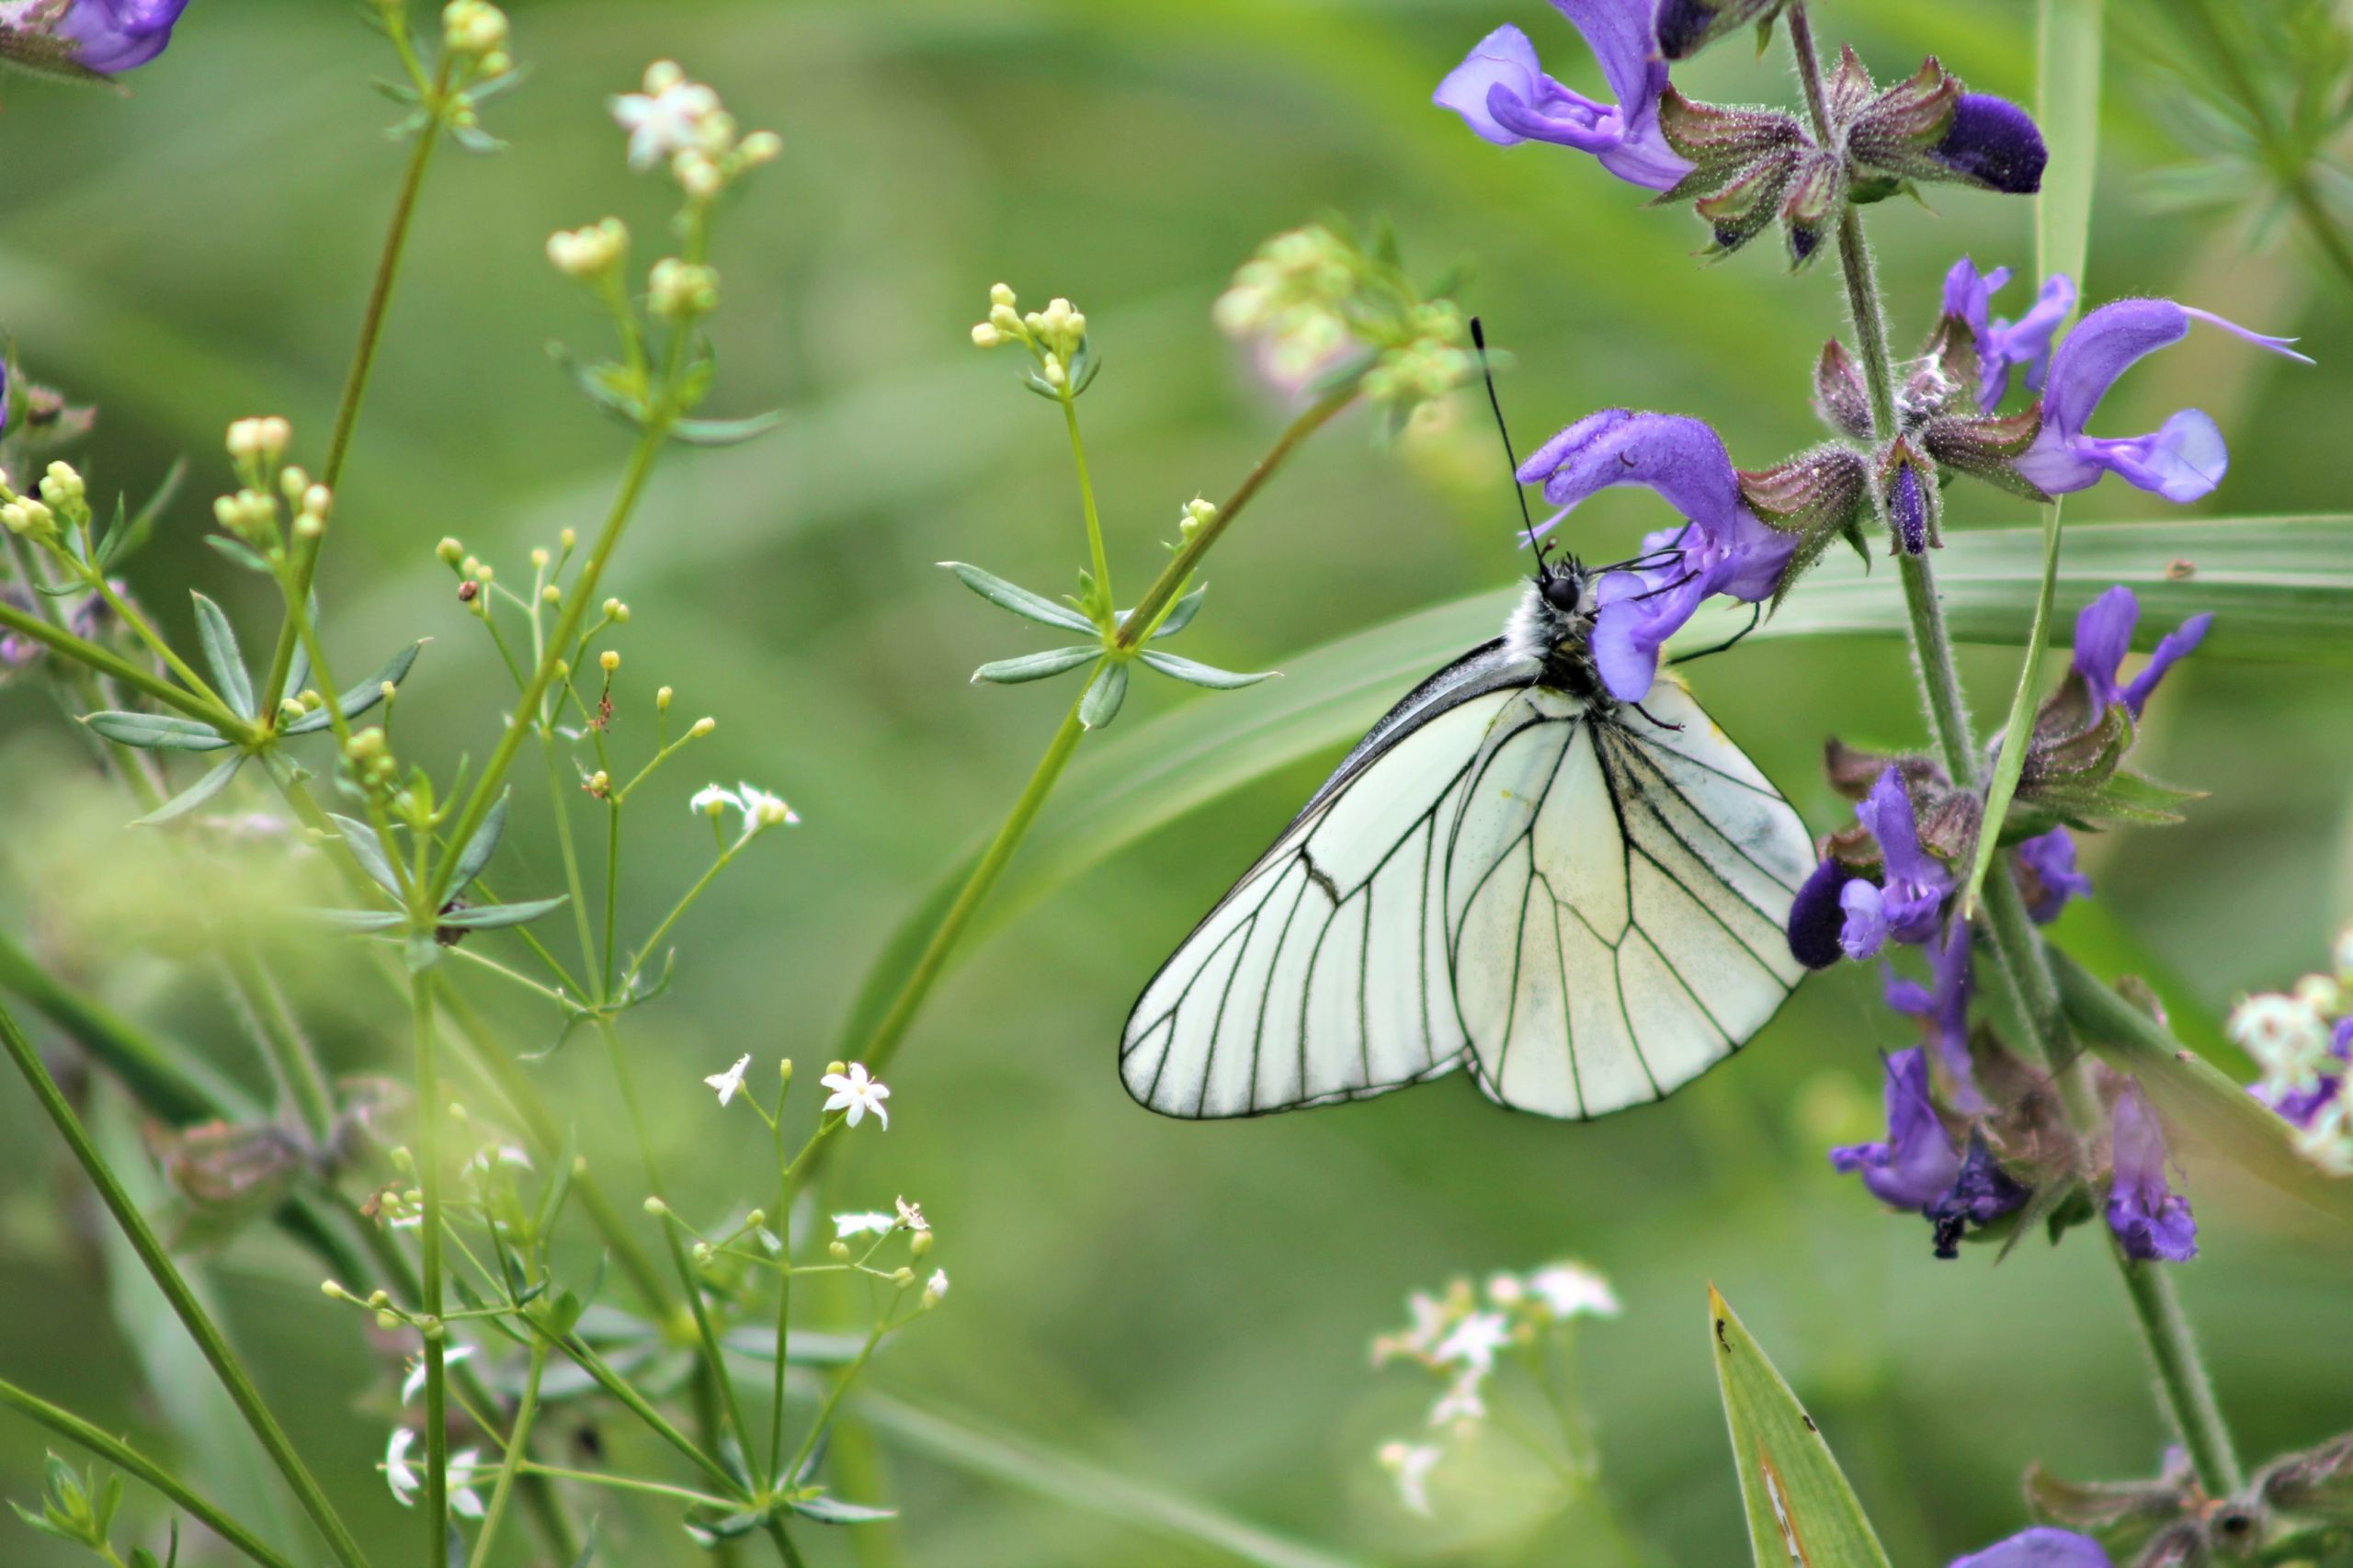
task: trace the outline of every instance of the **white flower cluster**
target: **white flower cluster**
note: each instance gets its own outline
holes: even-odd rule
[[[744,824],[738,846],[771,826],[798,824],[801,819],[782,798],[745,783],[731,790],[713,783],[696,792],[689,801],[692,812],[716,820],[732,809],[742,815]],[[694,733],[708,733],[699,726],[709,721],[699,721]]]
[[[1411,1324],[1399,1333],[1374,1337],[1370,1353],[1376,1369],[1403,1358],[1443,1379],[1446,1386],[1428,1414],[1428,1426],[1458,1437],[1486,1415],[1484,1391],[1502,1357],[1514,1350],[1539,1351],[1546,1336],[1581,1316],[1616,1318],[1622,1309],[1605,1277],[1581,1264],[1561,1261],[1523,1275],[1497,1271],[1481,1290],[1459,1277],[1438,1297],[1416,1290],[1406,1300]],[[1431,1473],[1448,1451],[1442,1442],[1385,1443],[1376,1457],[1392,1475],[1406,1507],[1425,1515],[1432,1512],[1427,1487]]]
[[[2298,1149],[2332,1175],[2353,1175],[2353,926],[2346,926],[2333,943],[2331,972],[2307,973],[2287,992],[2256,994],[2240,998],[2225,1020],[2226,1036],[2254,1060],[2260,1073],[2252,1091],[2292,1125]]]
[[[644,170],[664,163],[688,195],[700,202],[712,199],[745,170],[774,160],[782,151],[781,140],[773,132],[758,131],[738,138],[736,123],[711,87],[690,80],[676,62],[659,60],[646,69],[642,92],[615,96],[608,105],[615,119],[629,134],[629,159],[632,166]]]

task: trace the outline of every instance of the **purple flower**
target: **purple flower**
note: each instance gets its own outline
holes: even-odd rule
[[[2090,878],[2077,869],[2075,843],[2063,825],[2018,844],[2014,851],[2018,863],[2029,872],[2030,884],[2036,891],[2029,904],[2029,913],[2038,924],[2047,924],[2056,919],[2071,898],[2088,898],[2093,891]]]
[[[1563,430],[1527,460],[1517,474],[1521,483],[1542,483],[1544,495],[1562,511],[1536,530],[1542,535],[1589,495],[1618,484],[1636,484],[1654,491],[1687,519],[1684,526],[1649,535],[1643,550],[1665,557],[1660,565],[1607,574],[1597,586],[1597,618],[1590,645],[1606,687],[1621,701],[1642,701],[1654,679],[1660,649],[1709,596],[1722,593],[1749,603],[1769,597],[1799,540],[1760,521],[1742,500],[1738,480],[1721,439],[1703,422],[1685,416],[1605,409]]]
[[[2211,612],[2193,616],[2161,639],[2143,669],[2129,683],[2119,686],[2118,676],[2139,617],[2137,598],[2130,589],[2119,585],[2106,591],[2078,613],[2073,655],[2073,670],[2084,679],[2095,704],[2101,710],[2120,700],[2136,719],[2141,716],[2147,699],[2171,665],[2196,649],[2214,620]]]
[[[0,0],[0,29],[34,27],[53,45],[64,45],[64,62],[88,71],[112,74],[145,64],[161,53],[170,40],[172,29],[190,0],[68,0],[61,15],[54,15],[54,0]]]
[[[2265,1080],[2248,1086],[2248,1092],[2284,1119],[2299,1128],[2310,1129],[2322,1113],[2346,1093],[2346,1074],[2341,1072],[2313,1074],[2307,1087]],[[2335,1022],[2328,1050],[2340,1064],[2353,1061],[2353,1014]]]
[[[1926,943],[1936,932],[1943,903],[1954,884],[1950,870],[1921,847],[1913,806],[1897,767],[1890,765],[1857,810],[1857,816],[1881,846],[1884,879],[1879,886],[1861,880],[1848,882],[1839,894],[1846,917],[1839,942],[1848,956],[1859,960],[1875,955],[1889,938],[1913,945]]]
[[[1495,145],[1510,146],[1532,139],[1592,153],[1613,176],[1647,189],[1663,190],[1677,183],[1693,166],[1669,148],[1660,130],[1657,105],[1669,74],[1655,44],[1650,0],[1552,0],[1555,6],[1584,36],[1619,102],[1608,104],[1586,97],[1542,73],[1532,43],[1518,28],[1506,24],[1486,37],[1438,86],[1433,101],[1460,114],[1475,133]]]
[[[1934,1256],[1947,1260],[1958,1257],[1958,1244],[1968,1227],[1980,1227],[2025,1205],[2031,1191],[2010,1177],[1995,1158],[1981,1131],[1972,1131],[1968,1149],[1951,1187],[1924,1211],[1935,1230]]]
[[[2047,149],[2037,127],[2026,111],[2004,99],[1986,94],[1961,93],[1955,101],[1948,131],[1926,154],[1968,182],[2006,194],[2037,193],[2047,160]]]
[[[1883,1001],[1893,1010],[1920,1018],[1927,1027],[1927,1037],[1951,1085],[1953,1108],[1964,1114],[1983,1115],[1992,1108],[1976,1085],[1969,1046],[1968,1011],[1973,988],[1971,929],[1965,921],[1955,920],[1926,948],[1931,976],[1928,985],[1890,972],[1883,988]]]
[[[1951,1563],[1949,1568],[2114,1568],[2109,1557],[2094,1540],[2075,1532],[2046,1527],[2036,1527]]]
[[[1809,969],[1819,970],[1834,966],[1842,957],[1839,937],[1845,915],[1839,898],[1846,884],[1861,875],[1832,855],[1824,858],[1803,883],[1793,900],[1786,933],[1791,955]]]
[[[2023,366],[2025,388],[2038,393],[2043,389],[2056,332],[2075,302],[2075,287],[2069,278],[2057,274],[2045,281],[2033,304],[2017,322],[1991,318],[1990,296],[2001,290],[2013,277],[2010,268],[2000,267],[1981,276],[1971,258],[1964,256],[1948,271],[1943,290],[1943,312],[1960,318],[1971,328],[1981,366],[1981,383],[1977,392],[1980,410],[1990,412],[1997,407],[2006,393],[2013,370]]]
[[[2054,496],[2087,488],[2108,472],[2176,503],[2192,502],[2213,491],[2228,469],[2228,455],[2222,435],[2211,417],[2196,408],[2177,411],[2158,431],[2139,437],[2101,438],[2086,434],[2086,423],[2115,380],[2142,357],[2184,339],[2193,317],[2221,327],[2257,346],[2309,364],[2309,358],[2286,346],[2292,340],[2256,334],[2215,315],[2162,300],[2138,299],[2112,302],[2086,315],[2061,344],[2051,364],[2040,433],[2014,466],[2029,481]]]
[[[2196,1228],[2188,1199],[2169,1190],[2166,1181],[2166,1150],[2160,1122],[2137,1083],[2129,1083],[2115,1105],[2111,1122],[2112,1176],[2106,1209],[2107,1221],[2127,1256],[2142,1260],[2187,1261],[2196,1256]]]
[[[1946,1195],[1961,1173],[1961,1158],[1938,1118],[1929,1096],[1928,1068],[1922,1050],[1912,1048],[1885,1058],[1884,1104],[1889,1134],[1885,1142],[1832,1148],[1829,1157],[1834,1169],[1841,1174],[1859,1173],[1868,1190],[1882,1202],[1898,1209],[1925,1211]]]

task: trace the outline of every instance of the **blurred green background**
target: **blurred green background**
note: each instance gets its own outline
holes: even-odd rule
[[[1523,447],[1596,406],[1699,414],[1754,467],[1818,437],[1804,395],[1811,356],[1842,319],[1832,272],[1786,278],[1768,243],[1712,269],[1688,261],[1700,232],[1563,150],[1488,148],[1426,99],[1471,42],[1512,19],[1572,83],[1592,75],[1573,32],[1537,0],[991,0],[544,4],[514,7],[528,85],[487,117],[512,151],[435,167],[322,577],[335,655],[355,673],[404,637],[436,638],[399,702],[404,751],[441,763],[487,751],[510,689],[431,551],[449,533],[512,574],[563,526],[594,527],[625,448],[547,360],[551,337],[597,348],[598,324],[540,254],[547,232],[620,212],[650,255],[667,208],[656,181],[629,176],[601,100],[672,55],[788,147],[723,227],[719,413],[787,408],[782,432],[745,449],[668,460],[608,583],[630,602],[620,744],[659,683],[722,723],[633,818],[627,930],[644,931],[705,860],[684,797],[707,776],[782,790],[806,819],[725,878],[682,930],[678,985],[631,1033],[681,1208],[713,1214],[772,1180],[761,1129],[715,1111],[699,1079],[743,1053],[824,1061],[858,976],[896,919],[1011,802],[1070,690],[968,687],[972,666],[1037,644],[930,564],[953,556],[1051,588],[1084,556],[1074,492],[1055,415],[965,337],[994,281],[1080,303],[1108,365],[1082,408],[1122,595],[1149,579],[1182,501],[1228,490],[1285,417],[1207,319],[1225,278],[1265,235],[1326,211],[1390,215],[1419,272],[1472,264],[1462,298],[1518,360],[1503,389]],[[2026,1464],[2080,1478],[2147,1471],[2165,1440],[2117,1280],[2096,1244],[1932,1262],[1925,1226],[1883,1215],[1822,1155],[1875,1120],[1878,1050],[1906,1041],[1863,967],[1815,979],[1747,1052],[1665,1106],[1583,1128],[1506,1115],[1456,1080],[1357,1108],[1223,1126],[1160,1121],[1130,1103],[1113,1070],[1118,1027],[1141,982],[1314,782],[1315,765],[1263,780],[1089,872],[968,955],[907,1042],[887,1134],[849,1138],[835,1207],[923,1200],[956,1293],[886,1358],[880,1386],[1353,1557],[1585,1562],[1573,1515],[1523,1533],[1504,1504],[1430,1525],[1402,1512],[1371,1450],[1417,1425],[1427,1390],[1366,1363],[1411,1288],[1574,1256],[1615,1278],[1627,1312],[1584,1341],[1611,1488],[1665,1560],[1712,1566],[1742,1557],[1739,1506],[1705,1344],[1704,1284],[1720,1285],[1813,1409],[1901,1564],[1936,1563],[2020,1526]],[[0,100],[0,316],[30,371],[102,407],[93,488],[144,491],[183,453],[196,471],[131,585],[176,630],[190,582],[222,598],[261,644],[274,607],[199,541],[230,417],[283,412],[316,462],[397,174],[381,48],[348,6],[197,0],[173,49],[121,97],[9,79]],[[2144,733],[2153,772],[2212,792],[2186,827],[2090,846],[2100,903],[2069,935],[2114,962],[2124,928],[2207,1009],[2315,966],[2353,897],[2345,672],[2202,662],[2179,673]],[[2200,332],[2121,384],[2100,426],[2141,431],[2191,401],[2219,418],[2234,452],[2215,515],[2340,508],[2352,477],[2347,292],[2291,244],[2257,251],[2229,222],[2153,211],[2145,178],[2180,157],[2171,88],[2125,45],[2146,18],[2116,0],[2088,294],[2163,293],[2304,341],[2309,370]],[[1219,551],[1191,655],[1251,669],[1511,574],[1510,503],[1480,409],[1388,451],[1357,418],[1316,440]],[[183,1458],[210,1485],[251,1485],[174,1327],[119,1273],[99,1215],[19,1091],[0,1104],[0,1372]],[[2204,1254],[2177,1273],[2250,1459],[2353,1427],[2347,1238],[2186,1150]],[[256,1055],[208,980],[137,937],[105,886],[121,810],[82,823],[85,759],[34,683],[2,693],[9,926],[80,984],[253,1078]],[[330,1487],[376,1540],[406,1525],[377,1476],[394,1368],[282,1240],[255,1233],[210,1259],[210,1283]],[[1912,744],[1921,733],[1899,644],[1790,640],[1699,665],[1695,688],[1821,830],[1841,818],[1814,766],[1823,736]],[[898,1560],[921,1564],[1193,1563],[1227,1559],[1083,1498],[1041,1496],[883,1440]],[[1975,88],[2029,97],[2031,6],[1879,0],[1821,8],[1886,79],[1934,50]],[[1952,256],[2029,266],[2029,204],[1947,187],[1875,220],[1903,342],[1917,337]],[[338,1070],[406,1072],[395,999],[331,953],[301,997]],[[535,1067],[624,1196],[637,1191],[603,1061],[583,1045]],[[1699,97],[1781,98],[1784,68],[1728,43],[1677,79]],[[612,1562],[692,1560],[671,1518],[606,1506]],[[1620,492],[1593,506],[1580,543],[1604,558],[1657,519],[1649,498]],[[532,790],[503,882],[552,890],[548,819]],[[0,1493],[31,1499],[41,1437],[0,1421]],[[2015,656],[1979,650],[1965,671],[1985,712],[2005,701]],[[1184,702],[1259,702],[1142,682],[1122,728]],[[2029,521],[2025,508],[1969,487],[1948,526]],[[2110,484],[2070,517],[2153,517],[2160,503]],[[466,977],[538,1049],[549,1020]],[[10,1520],[0,1562],[67,1562]],[[92,1113],[132,1151],[135,1118],[101,1086]]]

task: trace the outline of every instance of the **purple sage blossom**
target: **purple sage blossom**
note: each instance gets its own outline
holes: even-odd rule
[[[2073,653],[2073,670],[2084,679],[2097,708],[2121,701],[2137,720],[2142,714],[2148,699],[2171,665],[2195,650],[2214,620],[2211,611],[2193,616],[2162,638],[2143,670],[2130,682],[2120,686],[2118,679],[2139,615],[2137,597],[2130,589],[2120,585],[2106,591],[2078,613]]]
[[[1993,1108],[1976,1085],[1969,1046],[1969,1006],[1973,989],[1971,931],[1967,922],[1955,919],[1926,947],[1931,979],[1927,985],[1890,971],[1882,992],[1884,1003],[1893,1010],[1923,1020],[1928,1046],[1943,1067],[1951,1090],[1952,1108],[1968,1115],[1982,1115]]]
[[[1951,170],[1956,176],[1983,187],[2007,194],[2038,193],[2049,154],[2038,127],[2025,110],[2005,99],[1987,94],[1961,93],[1955,101],[1949,124],[1943,137],[1926,152],[1929,158]]]
[[[1991,317],[1991,297],[2005,288],[2014,275],[2006,267],[1980,275],[1972,260],[1965,256],[1948,271],[1943,289],[1943,312],[1960,318],[1971,328],[1982,369],[1977,403],[1982,411],[1993,412],[2006,396],[2014,370],[2024,369],[2023,383],[2029,392],[2040,392],[2044,386],[2056,332],[2075,303],[2075,284],[2063,274],[2045,280],[2032,305],[2016,322]]]
[[[2016,1535],[1978,1552],[1955,1561],[1949,1568],[2114,1568],[2110,1558],[2094,1540],[2075,1532],[2049,1527],[2036,1527]]]
[[[1845,916],[1840,896],[1846,885],[1862,875],[1833,856],[1825,856],[1809,876],[1793,900],[1786,933],[1791,955],[1809,969],[1819,970],[1835,966],[1843,955],[1839,937]]]
[[[1545,497],[1562,510],[1536,531],[1547,533],[1572,509],[1599,490],[1628,483],[1652,489],[1687,519],[1682,527],[1653,533],[1643,542],[1645,552],[1664,557],[1661,564],[1607,574],[1596,587],[1597,615],[1591,643],[1597,669],[1611,695],[1627,703],[1643,700],[1655,677],[1660,649],[1710,596],[1721,593],[1751,604],[1770,596],[1799,540],[1765,525],[1743,502],[1736,475],[1720,437],[1701,421],[1686,416],[1605,409],[1563,430],[1524,462],[1517,475],[1522,483],[1542,483]]]
[[[1517,27],[1506,25],[1487,35],[1440,84],[1432,101],[1461,115],[1476,135],[1505,147],[1535,139],[1592,154],[1615,176],[1647,189],[1663,190],[1677,183],[1693,166],[1670,149],[1660,129],[1657,106],[1669,74],[1656,45],[1650,0],[1553,0],[1554,6],[1584,35],[1618,101],[1610,104],[1586,97],[1543,73],[1530,40]]]
[[[1959,1173],[1949,1189],[1924,1211],[1934,1228],[1934,1256],[1947,1261],[1958,1257],[1958,1244],[1967,1228],[1981,1227],[2024,1206],[2032,1193],[2006,1174],[1994,1156],[1981,1131],[1973,1131]]]
[[[2127,1256],[2141,1260],[2187,1261],[2196,1256],[2196,1226],[2187,1199],[2169,1190],[2166,1179],[2167,1153],[2160,1122],[2137,1083],[2130,1083],[2117,1100],[2111,1119],[2112,1175],[2105,1218]]]
[[[1936,934],[1944,902],[1954,883],[1949,869],[1921,847],[1912,802],[1898,767],[1890,764],[1867,797],[1856,807],[1858,818],[1880,845],[1884,880],[1878,886],[1861,879],[1847,883],[1839,895],[1846,916],[1839,942],[1849,957],[1860,960],[1876,955],[1888,939],[1913,945],[1924,944]]]
[[[2138,299],[2111,302],[2086,315],[2060,345],[2050,365],[2040,434],[2015,463],[2017,472],[2052,495],[2085,490],[2110,472],[2135,486],[2177,503],[2192,502],[2213,491],[2228,469],[2227,448],[2212,418],[2198,409],[2178,410],[2158,431],[2131,437],[2096,437],[2086,432],[2087,422],[2116,379],[2145,355],[2183,340],[2193,318],[2221,327],[2256,346],[2308,364],[2310,359],[2287,346],[2293,340],[2257,334],[2213,314],[2162,300]]]
[[[2077,869],[2076,845],[2069,830],[2062,826],[2019,843],[2013,850],[2018,861],[2029,874],[2036,893],[2028,905],[2030,916],[2039,924],[2048,924],[2056,919],[2070,899],[2089,897],[2093,892],[2090,878]]]
[[[1893,1208],[1924,1212],[1946,1196],[1961,1171],[1961,1156],[1938,1118],[1929,1096],[1928,1066],[1922,1049],[1912,1048],[1888,1055],[1884,1064],[1884,1105],[1889,1134],[1884,1142],[1832,1148],[1828,1156],[1835,1170],[1842,1174],[1859,1173],[1868,1191]]]
[[[91,72],[112,74],[143,65],[160,54],[171,40],[172,29],[190,0],[68,0],[60,15],[53,0],[0,0],[0,28],[29,29],[50,48],[63,47],[63,62]]]

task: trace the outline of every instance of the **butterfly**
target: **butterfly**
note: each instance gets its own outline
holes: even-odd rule
[[[1487,1096],[1513,1108],[1580,1120],[1659,1099],[1738,1050],[1776,1013],[1803,972],[1784,935],[1794,895],[1815,864],[1813,843],[1795,810],[1669,673],[1636,706],[1611,698],[1589,650],[1599,578],[1640,562],[1596,570],[1539,553],[1537,572],[1501,634],[1430,676],[1383,716],[1146,985],[1121,1034],[1120,1074],[1134,1099],[1174,1118],[1239,1117],[1364,1098],[1469,1067]]]

